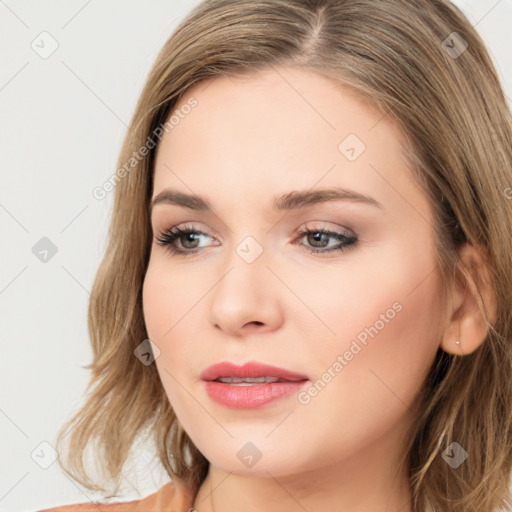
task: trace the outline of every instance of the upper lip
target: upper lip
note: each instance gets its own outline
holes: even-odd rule
[[[279,367],[257,362],[249,362],[241,366],[236,365],[230,362],[222,362],[213,365],[205,369],[200,375],[201,380],[212,381],[224,377],[248,377],[252,378],[269,376],[291,381],[309,380],[308,376],[303,374],[290,371]]]

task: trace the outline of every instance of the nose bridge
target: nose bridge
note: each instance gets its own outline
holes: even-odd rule
[[[227,273],[223,279],[224,285],[219,282],[219,286],[232,288],[232,292],[237,293],[236,290],[245,295],[245,299],[255,298],[260,295],[260,286],[267,281],[269,271],[266,267],[268,260],[268,252],[260,242],[253,235],[245,235],[240,242],[234,244],[226,257],[225,264],[225,268]]]
[[[278,321],[279,309],[279,300],[276,289],[271,282],[272,274],[267,267],[269,263],[269,253],[253,235],[245,235],[240,242],[234,244],[223,263],[224,272],[212,291],[211,302],[211,322],[226,330],[233,332],[250,322],[255,322],[272,325]]]
[[[261,214],[259,214],[257,208],[252,205],[245,204],[242,209],[238,211],[236,222],[232,226],[227,245],[230,249],[225,261],[226,269],[234,267],[231,273],[235,271],[244,275],[251,280],[253,273],[260,273],[260,279],[262,274],[269,273],[266,265],[269,261],[271,254],[270,248],[273,232],[268,233],[268,228],[261,220]]]

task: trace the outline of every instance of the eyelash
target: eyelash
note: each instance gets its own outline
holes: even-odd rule
[[[181,229],[178,225],[171,228],[160,233],[156,240],[158,244],[165,247],[173,255],[181,255],[185,256],[192,255],[200,251],[198,249],[190,250],[185,250],[179,249],[172,245],[176,240],[190,233],[201,235],[210,236],[205,233],[194,228],[194,226],[185,226]],[[318,229],[312,229],[308,228],[297,232],[299,240],[309,234],[321,234],[328,235],[332,238],[337,238],[344,245],[339,245],[332,249],[319,249],[304,247],[314,254],[321,254],[347,251],[355,247],[359,239],[355,236],[328,230],[322,228]]]

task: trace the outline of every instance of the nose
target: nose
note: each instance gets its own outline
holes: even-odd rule
[[[227,268],[211,292],[209,313],[211,325],[231,335],[242,336],[246,333],[274,331],[283,322],[283,315],[281,295],[283,291],[283,286],[267,266],[267,260],[264,252],[255,261],[247,262],[234,251],[228,262]]]

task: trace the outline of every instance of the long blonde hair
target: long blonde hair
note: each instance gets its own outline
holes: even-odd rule
[[[84,449],[95,440],[95,455],[109,482],[119,483],[130,449],[140,434],[150,434],[161,462],[171,478],[181,479],[196,491],[206,476],[209,464],[179,425],[154,364],[144,365],[133,352],[148,337],[144,324],[141,289],[148,263],[152,236],[149,212],[156,149],[140,150],[158,135],[179,99],[195,83],[218,76],[255,73],[271,66],[296,66],[328,76],[355,90],[401,127],[409,143],[411,168],[431,203],[435,215],[438,262],[447,287],[458,275],[469,276],[458,257],[458,250],[464,243],[482,248],[489,263],[491,285],[497,299],[497,316],[483,344],[474,352],[461,358],[439,350],[422,391],[420,413],[406,448],[415,512],[427,510],[458,512],[497,510],[507,495],[512,459],[512,198],[512,119],[497,75],[480,36],[457,8],[445,0],[207,0],[195,7],[172,34],[159,53],[138,102],[119,156],[108,245],[93,285],[88,314],[93,359],[85,404],[63,425],[58,436],[59,461],[65,472],[91,490],[105,491],[105,487],[90,478],[83,463]],[[441,452],[454,440],[468,452],[468,461],[455,471],[441,458]]]

